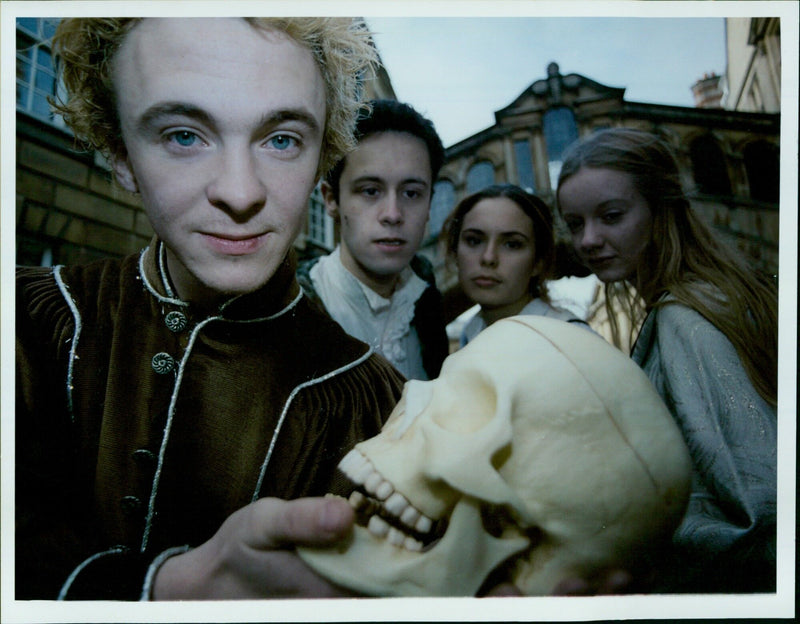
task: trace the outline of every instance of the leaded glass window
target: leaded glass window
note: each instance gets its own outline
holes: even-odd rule
[[[324,202],[320,188],[317,186],[312,193],[309,201],[308,220],[308,240],[330,251],[334,248],[334,233],[333,220],[326,212]]]
[[[55,95],[57,86],[55,70],[50,46],[50,42],[54,33],[57,20],[46,18],[19,18],[16,22],[16,98],[17,108],[37,117],[52,122],[54,118],[47,98]]]
[[[561,168],[563,151],[573,142],[578,139],[578,131],[573,112],[570,108],[563,106],[549,109],[544,115],[544,132],[547,149],[549,174],[552,186],[557,179]]]

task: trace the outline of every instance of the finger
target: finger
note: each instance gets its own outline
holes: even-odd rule
[[[266,548],[282,548],[303,545],[315,546],[329,544],[345,537],[351,530],[354,520],[354,512],[345,499],[333,497],[317,498],[306,498],[289,501],[269,498],[261,499],[253,505],[253,534],[259,536],[257,547]]]

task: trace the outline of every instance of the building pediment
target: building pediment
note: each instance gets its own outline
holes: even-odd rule
[[[577,107],[585,103],[601,101],[612,101],[621,104],[624,97],[625,89],[604,85],[579,74],[574,73],[561,75],[558,64],[553,62],[548,65],[546,78],[535,81],[510,104],[506,107],[494,113],[498,123],[501,119],[533,112],[543,111],[556,106],[568,106]]]

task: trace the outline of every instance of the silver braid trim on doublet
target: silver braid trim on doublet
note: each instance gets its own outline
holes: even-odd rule
[[[196,325],[191,334],[183,356],[177,367],[174,386],[171,396],[161,444],[159,451],[157,466],[153,480],[147,513],[144,531],[140,548],[141,552],[145,552],[149,538],[155,512],[155,504],[162,469],[174,416],[177,399],[186,364],[192,352],[192,348],[201,329],[210,322],[221,319],[221,317],[210,317]]]
[[[160,568],[167,559],[187,552],[192,548],[188,545],[173,547],[166,550],[159,554],[153,561],[148,568],[143,585],[140,601],[148,601],[152,600],[152,593],[155,577]]]
[[[54,268],[53,273],[55,281],[65,300],[73,316],[75,327],[71,341],[66,383],[67,406],[71,422],[74,423],[73,397],[73,381],[74,363],[77,358],[77,347],[82,327],[81,317],[76,305],[71,296],[68,288],[61,275],[62,265],[59,265]]]
[[[250,319],[223,319],[227,322],[240,323],[252,323],[273,320],[285,314],[295,307],[304,296],[302,289],[300,289],[297,296],[287,305],[285,307],[274,314],[265,317],[261,317]],[[220,312],[224,312],[225,309],[239,298],[246,295],[237,295],[220,306]]]
[[[102,552],[96,553],[83,561],[74,569],[65,582],[62,587],[56,600],[64,601],[73,583],[80,573],[91,563],[105,556],[127,552],[126,547],[118,546]]]
[[[158,251],[158,256],[157,258],[159,271],[167,296],[171,298],[177,298],[173,290],[169,279],[168,278],[168,273],[166,267],[166,261],[165,248],[163,243],[159,242]]]
[[[165,289],[169,296],[165,296],[159,293],[155,287],[150,282],[147,277],[144,266],[144,258],[150,247],[145,248],[140,254],[139,259],[139,274],[148,292],[161,302],[183,307],[188,307],[188,303],[176,297],[173,292],[164,270],[162,255],[163,253],[163,244],[159,241],[157,249],[153,252],[158,255],[158,263],[159,273]]]
[[[184,373],[196,341],[203,328],[210,323],[215,321],[242,324],[261,322],[273,320],[286,314],[296,307],[303,297],[302,288],[298,293],[290,303],[277,312],[269,316],[249,319],[229,319],[224,316],[226,309],[236,301],[249,293],[235,296],[221,304],[216,315],[207,318],[195,325],[191,332],[182,357],[172,370],[175,374],[174,386],[170,399],[164,431],[158,455],[157,466],[153,479],[141,544],[140,552],[146,551],[155,518],[159,484]],[[277,443],[278,437],[293,399],[301,389],[321,382],[361,364],[374,353],[370,348],[365,355],[345,366],[314,379],[306,381],[293,389],[284,406],[273,434],[259,474],[253,500],[257,499],[266,474],[267,468]],[[139,259],[139,272],[148,292],[160,302],[188,308],[189,303],[177,298],[169,283],[164,260],[164,245],[160,240],[155,250],[160,277],[167,296],[161,295],[148,280],[144,268],[144,257],[149,248],[143,251]]]
[[[312,379],[300,384],[293,389],[288,398],[285,404],[277,424],[260,472],[256,487],[251,500],[254,502],[258,499],[270,460],[277,442],[277,439],[291,404],[297,394],[305,388],[326,381],[331,378],[358,366],[367,360],[373,355],[374,351],[371,346],[366,353],[356,360],[344,366],[330,372],[320,377]]]

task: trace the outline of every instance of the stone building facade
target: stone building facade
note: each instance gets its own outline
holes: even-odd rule
[[[142,249],[152,237],[152,231],[138,197],[123,190],[112,180],[108,165],[98,153],[82,151],[60,119],[51,114],[47,99],[56,93],[58,87],[49,45],[58,20],[42,18],[19,18],[16,25],[17,44],[16,113],[16,260],[18,264],[43,265],[80,263],[101,257],[126,255]],[[316,191],[310,200],[308,224],[295,244],[302,254],[308,247],[333,248],[334,233],[331,221],[325,214],[320,195]],[[381,67],[375,74],[364,78],[364,88],[368,97],[395,97],[387,71]]]
[[[726,18],[726,37],[727,65],[725,77],[725,97],[723,107],[733,110],[751,112],[779,113],[781,103],[781,31],[779,18],[759,17],[761,18]]]
[[[445,274],[436,239],[444,219],[459,199],[491,182],[512,182],[530,189],[552,203],[560,154],[569,142],[597,128],[628,125],[661,133],[676,147],[684,167],[687,186],[695,190],[694,200],[698,210],[767,271],[777,272],[778,228],[778,159],[780,112],[780,27],[777,19],[728,19],[728,62],[722,108],[676,107],[625,101],[623,88],[605,86],[577,73],[563,74],[555,63],[506,107],[495,113],[495,125],[447,148],[447,160],[436,186],[425,252],[440,270],[440,282],[446,289],[454,280]],[[17,262],[24,264],[74,263],[109,255],[126,255],[145,246],[152,234],[137,197],[124,192],[112,182],[108,166],[97,153],[80,151],[61,121],[50,114],[47,99],[57,88],[49,44],[57,20],[23,17],[17,20],[17,67],[16,182]],[[318,191],[310,199],[308,224],[296,245],[303,256],[332,250],[337,236],[332,221],[326,216]],[[383,68],[364,82],[368,97],[395,97],[387,70]]]
[[[446,162],[437,182],[426,252],[438,268],[439,283],[451,294],[450,300],[458,301],[455,276],[444,270],[444,261],[436,240],[445,217],[460,199],[492,183],[514,183],[532,191],[553,206],[555,186],[564,149],[573,141],[600,128],[633,127],[660,134],[676,150],[683,172],[685,188],[690,191],[694,208],[733,244],[751,257],[757,267],[773,274],[777,272],[779,233],[778,179],[779,171],[780,118],[779,112],[734,111],[716,107],[683,107],[626,101],[624,88],[606,86],[577,73],[562,74],[556,62],[547,66],[546,76],[534,82],[506,107],[496,112],[494,125],[449,147]],[[459,304],[455,304],[450,316],[459,311]]]

